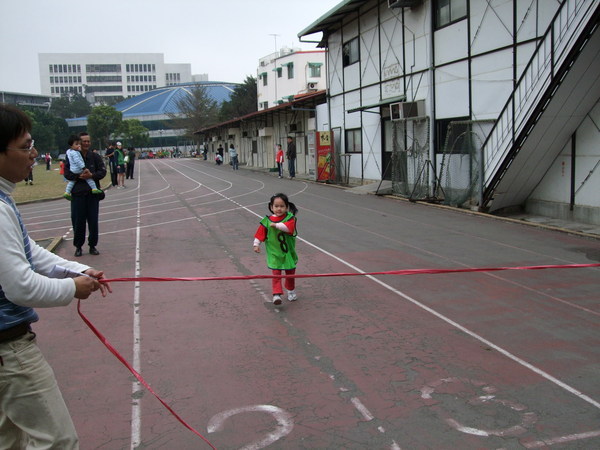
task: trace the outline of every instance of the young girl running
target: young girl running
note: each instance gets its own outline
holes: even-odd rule
[[[278,193],[271,197],[268,208],[272,215],[263,217],[255,234],[254,245],[254,251],[260,254],[260,243],[265,242],[267,265],[272,271],[273,275],[281,275],[282,271],[287,275],[294,275],[298,258],[295,247],[297,233],[296,228],[296,219],[297,209],[284,193]],[[282,302],[282,278],[272,278],[273,303],[279,306]],[[295,290],[295,278],[286,277],[284,285],[288,292],[288,301],[294,301],[298,299]]]

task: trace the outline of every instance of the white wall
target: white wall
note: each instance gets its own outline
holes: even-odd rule
[[[576,193],[575,200],[575,205],[594,207],[600,207],[600,128],[600,104],[596,103],[595,107],[589,113],[576,131],[575,186]],[[570,203],[570,191],[572,162],[571,141],[565,143],[563,149],[541,182],[530,196],[532,200],[541,200],[551,202]]]

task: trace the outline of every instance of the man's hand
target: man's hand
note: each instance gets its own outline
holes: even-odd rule
[[[104,272],[93,269],[91,268],[82,273],[89,275],[74,278],[76,286],[76,292],[75,297],[81,299],[86,299],[95,291],[100,290],[103,297],[106,297],[107,293],[113,293],[109,283],[103,283],[99,282],[104,278]]]
[[[79,176],[80,179],[84,179],[85,180],[89,179],[93,177],[93,174],[88,170],[90,169],[85,168]]]

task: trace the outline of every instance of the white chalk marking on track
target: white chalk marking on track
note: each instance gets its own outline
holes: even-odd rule
[[[355,407],[361,414],[366,421],[370,421],[374,419],[374,417],[372,414],[357,397],[352,397],[351,400],[352,403]]]
[[[568,442],[596,437],[600,437],[600,430],[594,431],[574,434],[552,438],[539,441],[530,442],[521,444],[527,448],[539,448],[546,447],[551,445],[560,444],[564,444]]]

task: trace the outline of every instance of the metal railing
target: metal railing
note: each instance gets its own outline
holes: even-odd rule
[[[528,134],[543,110],[539,108],[540,102],[557,77],[557,71],[562,67],[597,8],[600,0],[565,0],[555,15],[548,29],[539,42],[535,51],[517,82],[516,86],[500,114],[494,126],[483,145],[485,185],[488,190],[493,189],[511,162],[508,159],[518,137]],[[538,114],[534,121],[530,120],[533,114]]]

